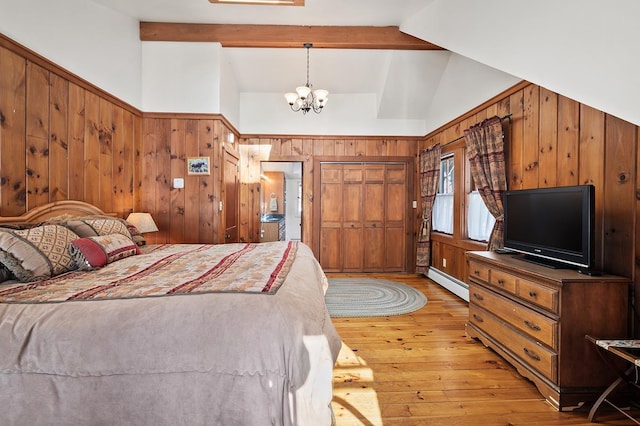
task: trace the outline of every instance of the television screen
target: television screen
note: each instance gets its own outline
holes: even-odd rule
[[[505,219],[504,226],[504,244],[505,248],[521,252],[528,256],[527,260],[537,261],[547,266],[560,267],[572,265],[588,269],[593,268],[594,246],[594,225],[595,191],[592,185],[575,186],[506,191],[503,199]]]

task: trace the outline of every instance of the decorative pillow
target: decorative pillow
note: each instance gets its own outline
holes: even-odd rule
[[[146,240],[142,234],[141,234],[136,226],[130,223],[125,221],[126,223],[127,228],[131,235],[131,239],[139,246],[143,246],[146,245]]]
[[[1,284],[5,281],[10,280],[15,278],[11,272],[11,271],[6,268],[3,264],[0,264],[0,284]]]
[[[62,224],[70,229],[82,238],[96,236],[109,235],[118,233],[123,235],[131,240],[132,238],[131,234],[127,228],[126,222],[122,219],[113,217],[95,215],[68,220]]]
[[[102,267],[107,264],[139,253],[137,245],[129,238],[119,233],[114,234],[82,238],[72,241],[69,246],[69,251],[79,269],[86,270],[90,270]]]
[[[75,268],[74,261],[67,249],[70,242],[78,238],[76,234],[68,228],[57,225],[44,225],[22,230],[10,230],[4,229],[0,230],[0,262],[20,281],[24,282],[45,279],[66,272]]]

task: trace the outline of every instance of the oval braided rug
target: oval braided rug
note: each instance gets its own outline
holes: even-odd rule
[[[326,304],[331,317],[375,317],[400,315],[414,312],[427,304],[427,298],[423,293],[408,285],[386,280],[366,278],[329,278],[329,285],[325,297]]]

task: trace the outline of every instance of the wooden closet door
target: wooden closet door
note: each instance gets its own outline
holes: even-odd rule
[[[343,165],[323,164],[321,170],[320,235],[319,260],[325,271],[330,272],[342,271],[342,233],[343,211]]]
[[[379,272],[384,271],[385,259],[385,235],[384,231],[385,213],[385,165],[364,165],[363,169],[365,177],[364,184],[364,190],[363,207],[364,213],[363,217],[364,235],[363,241],[366,248],[363,253],[363,271],[368,272]]]
[[[319,256],[322,267],[328,272],[370,272],[405,271],[406,265],[407,195],[408,194],[406,164],[367,163],[361,164],[344,164],[326,163],[321,165],[320,202],[320,239]]]
[[[385,236],[384,257],[385,261],[384,270],[388,272],[405,271],[406,259],[406,243],[405,239],[407,234],[407,208],[408,204],[407,193],[407,174],[406,165],[389,165],[386,169],[385,181],[386,185],[385,192]]]
[[[342,271],[347,272],[361,272],[363,269],[363,255],[365,245],[363,239],[363,183],[364,173],[361,165],[354,165],[348,164],[343,166],[343,200],[342,207],[343,211],[342,236],[342,246],[344,247],[342,263]]]

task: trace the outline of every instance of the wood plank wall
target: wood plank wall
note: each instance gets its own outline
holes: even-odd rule
[[[503,122],[506,143],[508,184],[510,189],[519,189],[586,184],[593,184],[596,189],[597,265],[607,272],[635,279],[636,295],[640,293],[637,270],[640,233],[637,229],[640,178],[637,171],[640,160],[638,145],[640,130],[637,126],[533,84],[523,82],[457,119],[426,136],[421,149],[438,142],[444,144],[463,135],[464,130],[488,117],[512,114],[511,122]],[[458,221],[454,236],[434,235],[432,264],[441,266],[443,257],[448,256],[453,266],[444,272],[464,281],[466,272],[464,254],[466,250],[484,248],[463,238],[462,221]],[[463,141],[448,145],[444,149],[462,153]],[[464,206],[462,197],[456,202],[457,216],[463,216]]]
[[[124,216],[134,209],[138,175],[138,155],[141,131],[141,113],[104,92],[51,63],[31,51],[0,35],[0,215],[10,216],[19,215],[35,207],[54,201],[72,199],[89,202],[108,212]]]
[[[640,154],[637,147],[640,127],[530,83],[521,83],[422,138],[269,136],[245,135],[233,146],[224,143],[232,128],[220,115],[193,116],[145,114],[0,34],[0,215],[17,215],[50,201],[69,199],[82,200],[124,217],[133,210],[152,212],[161,232],[148,236],[152,242],[218,242],[221,237],[221,216],[216,208],[223,195],[220,165],[226,152],[240,159],[240,212],[239,235],[243,241],[259,241],[259,161],[303,161],[303,241],[313,244],[312,219],[306,217],[313,209],[314,158],[331,158],[344,161],[355,158],[415,157],[418,151],[437,142],[444,144],[461,136],[466,128],[490,116],[512,114],[512,122],[505,126],[508,156],[508,178],[510,188],[527,188],[592,183],[596,186],[598,263],[605,271],[633,278],[638,296],[640,288],[637,259],[640,248],[639,176]],[[483,249],[482,245],[465,240],[462,233],[464,205],[460,201],[457,205],[454,236],[433,235],[433,264],[440,264],[443,257],[450,259],[445,272],[459,279],[465,276],[464,250]],[[186,176],[185,158],[192,155],[211,155],[212,175],[204,177]],[[185,177],[185,188],[178,190],[172,188],[173,177]],[[452,151],[461,149],[461,141],[447,146]]]
[[[314,204],[314,180],[319,178],[314,171],[314,159],[322,158],[334,161],[382,161],[390,157],[409,157],[416,161],[417,150],[422,138],[408,137],[360,137],[276,136],[244,135],[240,141],[240,213],[239,236],[242,241],[259,241],[260,235],[259,221],[260,213],[260,197],[259,186],[261,161],[302,161],[303,176],[302,181],[303,188],[302,241],[313,247],[313,231],[314,221],[312,215]]]
[[[223,155],[227,154],[239,157],[236,146],[227,142],[227,135],[232,132],[230,125],[219,114],[145,114],[143,121],[143,132],[141,156],[141,192],[140,210],[151,213],[161,231],[145,236],[150,243],[224,243],[223,232],[225,228],[224,217],[219,210],[219,202],[223,200],[224,192],[222,187]],[[201,176],[187,175],[187,157],[210,157],[210,174]],[[173,178],[184,178],[184,189],[174,188]]]

